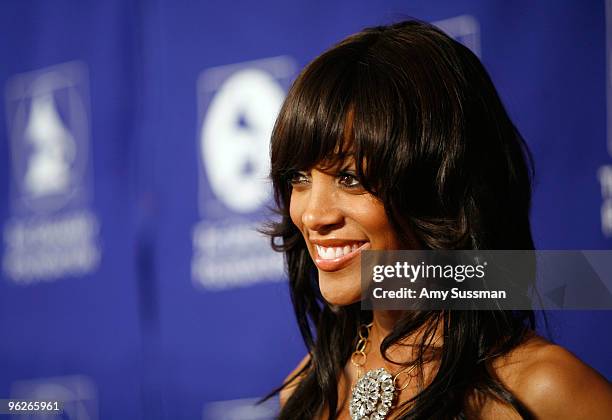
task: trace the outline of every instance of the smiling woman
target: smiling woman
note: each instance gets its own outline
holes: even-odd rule
[[[529,217],[531,191],[529,151],[510,120],[486,72],[475,55],[431,25],[415,20],[368,29],[345,39],[310,63],[294,82],[277,119],[271,143],[271,174],[281,221],[268,227],[274,249],[285,253],[293,304],[308,354],[280,388],[281,419],[343,419],[550,418],[612,418],[612,390],[607,381],[568,352],[536,335],[532,311],[365,311],[360,308],[360,254],[364,249],[381,250],[410,249],[533,249]]]
[[[292,190],[290,206],[291,221],[301,231],[310,255],[318,270],[319,287],[323,298],[331,305],[347,305],[359,300],[361,292],[359,253],[365,249],[398,249],[400,245],[387,218],[383,204],[363,188],[356,175],[354,161],[341,162],[341,169],[326,168],[319,165],[306,172],[297,171],[290,179]]]

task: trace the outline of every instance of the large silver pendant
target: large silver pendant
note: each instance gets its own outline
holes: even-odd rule
[[[371,370],[359,378],[352,390],[352,396],[349,408],[350,414],[352,420],[381,420],[385,419],[392,406],[396,391],[392,375],[384,368]]]

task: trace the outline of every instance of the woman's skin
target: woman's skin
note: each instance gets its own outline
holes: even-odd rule
[[[328,303],[341,306],[359,301],[361,297],[360,270],[360,253],[362,249],[387,250],[403,248],[390,225],[382,203],[362,187],[355,174],[355,164],[349,160],[328,170],[320,166],[295,174],[291,182],[293,186],[290,205],[291,219],[302,233],[311,257],[317,266],[321,293]],[[492,362],[491,368],[501,382],[539,419],[607,419],[612,419],[612,387],[608,381],[569,352],[532,333],[527,340],[505,356]],[[402,368],[386,361],[379,352],[380,344],[401,315],[401,311],[374,310],[365,371],[384,366],[393,374]],[[467,418],[484,419],[520,419],[519,415],[510,407],[489,397],[484,399],[472,394],[466,403]],[[349,360],[338,382],[340,419],[349,419],[348,404],[351,389],[357,378],[356,369]],[[418,336],[411,336],[389,349],[387,355],[391,360],[406,361],[413,359],[413,347],[409,344],[418,342]],[[418,379],[402,373],[399,385],[409,384],[399,395],[400,404],[418,393]],[[435,349],[430,362],[423,366],[423,379],[426,384],[436,372]],[[281,392],[281,405],[289,397],[299,378]],[[293,372],[298,372],[308,359],[307,355]],[[434,348],[441,344],[441,337],[437,336]],[[388,417],[393,418],[393,410]],[[321,418],[327,418],[327,412]]]

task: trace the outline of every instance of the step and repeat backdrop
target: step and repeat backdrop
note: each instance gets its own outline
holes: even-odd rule
[[[510,113],[534,153],[536,166],[533,226],[538,249],[611,249],[612,235],[612,1],[387,1],[240,1],[223,4],[203,1],[113,0],[84,2],[44,1],[7,1],[0,3],[0,259],[0,398],[60,399],[66,402],[61,419],[272,419],[278,407],[275,400],[254,407],[253,402],[279,384],[305,353],[293,316],[281,257],[256,230],[270,216],[270,186],[267,182],[269,135],[288,87],[303,66],[338,40],[365,27],[413,17],[433,22],[478,54],[491,74]],[[611,379],[612,375],[610,312],[566,312],[550,314],[552,337]]]

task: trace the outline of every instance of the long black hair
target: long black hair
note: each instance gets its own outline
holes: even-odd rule
[[[390,223],[401,240],[416,236],[424,249],[534,249],[529,220],[531,195],[532,163],[526,144],[509,118],[488,75],[478,58],[468,49],[428,23],[412,20],[391,25],[368,28],[342,41],[309,63],[293,83],[275,124],[271,144],[271,175],[280,221],[268,227],[274,249],[285,254],[292,299],[298,325],[311,358],[299,373],[299,383],[282,409],[280,419],[310,419],[327,410],[331,419],[336,418],[338,407],[337,381],[353,350],[358,326],[372,320],[372,312],[361,310],[359,303],[341,307],[330,306],[319,293],[316,270],[301,234],[290,218],[291,173],[351,155],[355,159],[358,177],[367,190],[383,202]],[[493,397],[511,405],[526,419],[530,416],[524,406],[504,387],[491,368],[491,361],[515,348],[536,325],[532,311],[408,311],[381,344],[381,353],[410,334],[425,331],[418,361],[424,363],[427,346],[439,325],[444,338],[434,379],[400,410],[403,419],[464,418],[467,398],[477,394]]]

